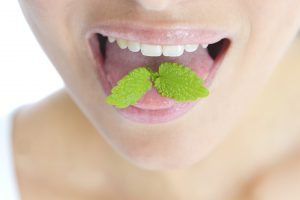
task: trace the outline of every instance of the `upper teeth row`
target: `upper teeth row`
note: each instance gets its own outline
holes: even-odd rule
[[[132,52],[137,52],[141,51],[141,53],[145,56],[152,56],[154,57],[164,55],[164,56],[175,57],[181,56],[184,52],[184,51],[189,52],[193,52],[197,50],[200,44],[175,45],[159,45],[145,44],[134,41],[130,41],[123,39],[116,38],[109,36],[108,37],[108,41],[112,43],[116,41],[118,45],[121,49],[125,49],[127,48]],[[208,44],[204,45],[200,45],[203,47],[201,48],[207,48]]]

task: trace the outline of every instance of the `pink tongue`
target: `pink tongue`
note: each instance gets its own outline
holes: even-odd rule
[[[193,71],[205,80],[209,72],[213,65],[213,61],[209,55],[206,49],[199,47],[198,50],[192,53],[184,52],[183,56],[177,57],[167,57],[163,56],[157,57],[150,57],[144,56],[139,52],[135,53],[131,52],[127,49],[124,50],[120,49],[116,43],[111,43],[107,42],[106,51],[106,56],[104,65],[104,69],[107,75],[107,79],[113,88],[120,79],[133,69],[147,65],[157,72],[160,63],[169,61],[179,63],[191,68]],[[134,106],[140,108],[153,110],[170,108],[171,107],[178,103],[178,102],[172,99],[166,97],[162,97],[153,86]]]

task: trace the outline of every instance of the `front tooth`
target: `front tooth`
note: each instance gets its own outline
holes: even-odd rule
[[[132,41],[128,41],[128,49],[133,52],[139,52],[141,48],[140,45],[140,43],[138,42]]]
[[[162,52],[162,47],[159,45],[142,44],[141,44],[141,53],[145,56],[151,56],[155,57],[157,56],[161,56]]]
[[[181,56],[184,52],[184,46],[180,45],[175,45],[169,46],[171,45],[169,45],[163,46],[163,50],[162,48],[163,54],[164,56],[175,57]]]
[[[185,51],[189,52],[193,52],[197,50],[199,46],[199,44],[187,44],[189,45],[185,45]]]
[[[207,48],[208,46],[208,44],[202,44],[202,46],[201,44],[202,48]]]
[[[109,36],[108,39],[109,42],[112,43],[116,41],[117,40],[113,37]]]
[[[127,40],[121,39],[117,39],[117,43],[120,48],[122,49],[126,49],[127,47],[127,42],[128,44]]]

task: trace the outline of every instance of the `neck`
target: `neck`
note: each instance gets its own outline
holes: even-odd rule
[[[234,183],[233,180],[240,176],[238,165],[241,169],[242,164],[237,162],[242,156],[235,152],[236,145],[227,143],[226,145],[222,145],[206,159],[202,161],[198,164],[184,169],[165,171],[149,171],[138,168],[119,156],[97,131],[93,127],[67,94],[65,90],[61,90],[45,100],[40,102],[32,107],[27,107],[20,112],[16,120],[15,136],[16,160],[24,161],[17,163],[18,167],[27,179],[35,180],[38,185],[41,181],[48,184],[54,188],[58,187],[85,194],[89,196],[93,194],[98,196],[104,193],[111,195],[116,194],[116,190],[120,196],[114,198],[126,197],[133,198],[132,194],[141,195],[140,197],[158,198],[164,194],[168,199],[176,197],[184,199],[193,199],[201,194],[205,199],[216,196],[215,190],[218,194],[223,196],[219,198],[224,200],[224,195],[229,192],[230,193]],[[229,142],[233,138],[228,138]]]

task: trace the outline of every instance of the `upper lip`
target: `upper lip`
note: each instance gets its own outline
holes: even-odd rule
[[[216,28],[186,27],[188,26],[177,28],[172,26],[170,27],[167,26],[163,27],[153,27],[137,25],[133,25],[129,23],[110,23],[108,24],[101,24],[91,28],[87,33],[87,37],[90,38],[95,34],[98,33],[105,36],[111,36],[116,38],[120,38],[133,41],[137,41],[142,43],[153,44],[178,45],[179,44],[212,44],[217,42],[225,38],[229,38],[229,33],[223,30],[220,30]]]

